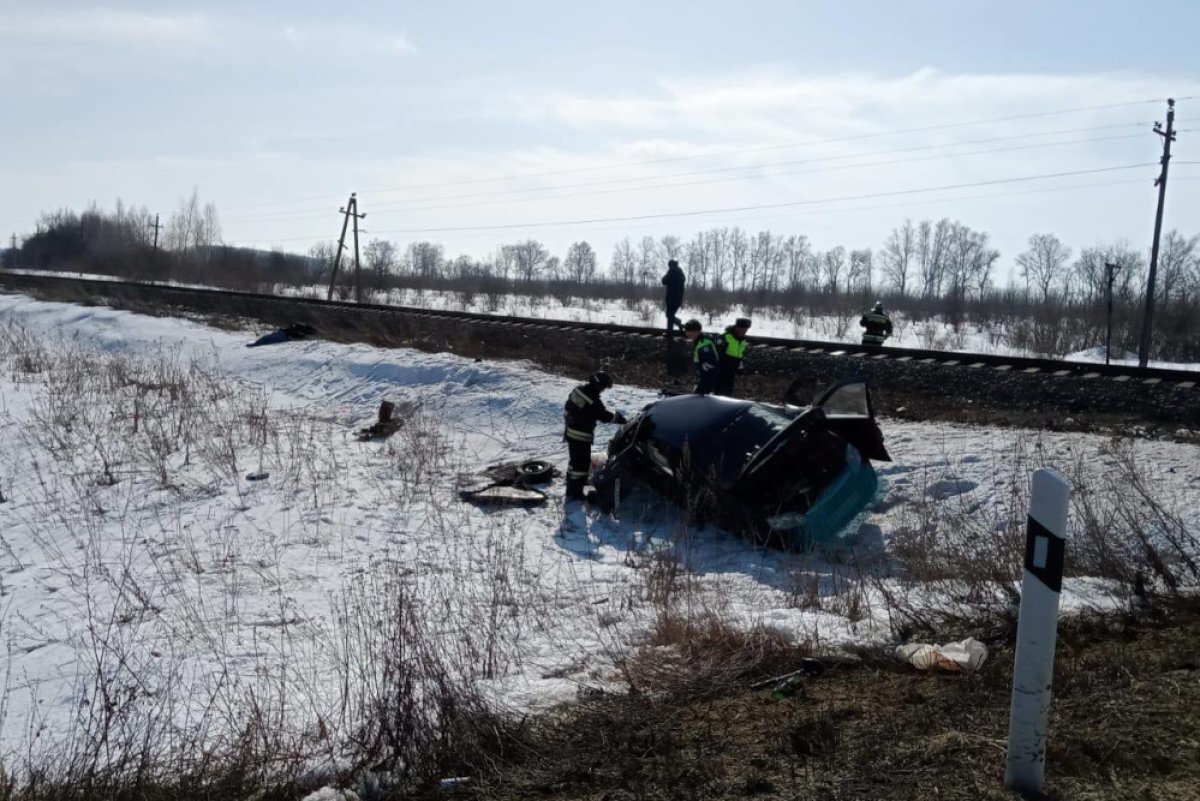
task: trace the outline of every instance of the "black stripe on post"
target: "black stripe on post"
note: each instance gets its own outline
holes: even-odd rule
[[[1052,532],[1031,515],[1028,520],[1026,549],[1024,567],[1050,589],[1056,592],[1061,592],[1065,552],[1065,539]]]

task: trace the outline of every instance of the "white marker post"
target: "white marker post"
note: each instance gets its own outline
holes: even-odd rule
[[[1069,485],[1055,470],[1039,469],[1032,475],[1030,509],[1016,644],[1005,782],[1008,788],[1023,793],[1040,793],[1043,789],[1047,721],[1050,702],[1057,623],[1067,531]]]

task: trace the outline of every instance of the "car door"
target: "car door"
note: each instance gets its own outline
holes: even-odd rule
[[[850,443],[866,458],[878,461],[892,461],[884,445],[882,433],[875,421],[870,392],[865,379],[848,379],[829,388],[819,397],[814,405],[823,411],[827,428]]]

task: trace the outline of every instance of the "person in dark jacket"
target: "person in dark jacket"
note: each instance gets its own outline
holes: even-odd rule
[[[702,332],[702,325],[699,320],[691,319],[684,324],[683,328],[685,336],[693,346],[693,359],[697,372],[697,380],[693,393],[700,395],[712,394],[715,390],[717,381],[719,359],[716,338]]]
[[[682,321],[676,316],[683,303],[684,291],[686,278],[676,259],[670,259],[668,263],[668,269],[662,280],[662,284],[666,286],[665,299],[665,308],[667,321],[666,336],[671,337],[674,332],[674,327],[678,326],[682,329]]]
[[[860,327],[865,329],[862,339],[862,345],[883,345],[886,339],[892,335],[893,327],[890,318],[884,311],[883,302],[876,302],[872,310],[864,314],[860,321]]]
[[[591,464],[591,446],[594,440],[595,427],[598,422],[623,424],[627,421],[621,413],[607,410],[601,399],[601,393],[614,385],[611,377],[606,371],[599,371],[589,377],[587,382],[575,387],[571,392],[564,406],[564,430],[563,439],[568,445],[569,462],[566,477],[566,499],[571,500],[584,500],[584,486],[589,476]]]
[[[715,394],[733,397],[735,378],[742,368],[744,355],[748,346],[746,335],[751,325],[750,318],[738,318],[733,325],[727,326],[722,336],[718,341],[719,358],[715,388]]]

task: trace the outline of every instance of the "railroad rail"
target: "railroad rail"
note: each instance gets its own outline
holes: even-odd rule
[[[606,323],[560,320],[319,299],[232,290],[119,280],[91,279],[0,271],[0,286],[16,290],[44,289],[55,287],[83,290],[83,294],[94,301],[119,293],[151,294],[165,301],[188,307],[187,299],[206,299],[205,306],[212,307],[216,301],[240,301],[258,306],[308,307],[318,319],[322,310],[369,315],[401,315],[414,319],[436,319],[515,327],[542,331],[577,332],[599,332],[662,340],[662,329]],[[818,355],[887,362],[1061,378],[1100,379],[1151,386],[1164,385],[1183,390],[1196,390],[1200,383],[1200,371],[1192,371],[1068,361],[1060,359],[1007,356],[991,354],[864,345],[852,343],[751,336],[751,351],[775,350],[804,355]]]

